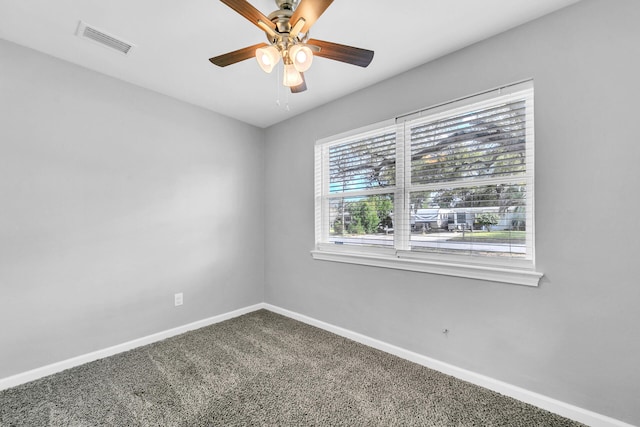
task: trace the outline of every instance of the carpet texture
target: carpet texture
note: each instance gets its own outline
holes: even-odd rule
[[[322,426],[576,426],[580,424],[529,405],[302,323],[265,310],[260,310],[249,314],[94,362],[0,392],[0,426]]]

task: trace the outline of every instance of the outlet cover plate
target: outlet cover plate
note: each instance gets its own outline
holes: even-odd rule
[[[174,294],[174,306],[179,306],[183,304],[183,293],[178,293]]]

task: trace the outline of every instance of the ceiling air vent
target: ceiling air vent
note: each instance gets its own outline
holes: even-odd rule
[[[76,35],[82,38],[91,40],[102,45],[126,55],[130,53],[133,47],[133,45],[95,28],[90,26],[80,20]]]

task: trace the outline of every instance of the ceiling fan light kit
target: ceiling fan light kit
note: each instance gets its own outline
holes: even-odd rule
[[[295,67],[299,72],[304,72],[308,70],[311,66],[313,59],[313,54],[310,48],[304,45],[297,44],[292,46],[289,50],[289,55],[292,60]]]
[[[266,33],[269,44],[262,43],[225,54],[210,58],[210,62],[218,66],[223,67],[248,59],[254,56],[263,72],[270,73],[282,58],[284,66],[283,85],[290,87],[292,93],[298,93],[307,89],[303,73],[311,67],[314,55],[367,68],[373,58],[373,51],[320,40],[309,39],[309,29],[334,0],[274,0],[278,8],[267,17],[245,0],[220,0],[233,9]]]
[[[285,86],[292,87],[300,85],[303,82],[301,73],[298,71],[292,63],[286,63],[285,61],[284,72],[283,85]]]
[[[269,46],[256,49],[256,58],[260,67],[267,73],[270,73],[278,63],[280,60],[280,52],[273,46]]]

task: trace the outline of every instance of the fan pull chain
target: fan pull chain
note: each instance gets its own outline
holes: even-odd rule
[[[283,108],[286,112],[290,111],[289,98],[289,91],[285,91],[285,98],[286,96],[284,108],[283,106],[280,99],[281,95],[282,85],[280,84],[281,78],[280,71],[280,67],[277,67],[276,80],[276,99],[275,103],[278,108]]]
[[[277,67],[276,78],[276,103],[277,107],[280,107],[281,106],[280,99],[280,83],[279,85],[280,79],[280,67]]]

